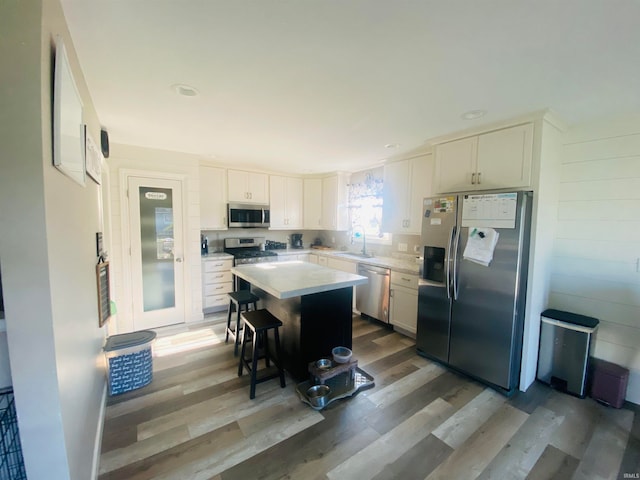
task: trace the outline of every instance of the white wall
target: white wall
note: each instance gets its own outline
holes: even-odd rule
[[[98,213],[100,190],[90,179],[85,187],[80,186],[52,167],[52,81],[55,33],[64,37],[73,72],[85,103],[84,120],[95,139],[99,131],[98,121],[80,71],[59,1],[28,0],[0,3],[0,60],[3,66],[0,87],[0,144],[2,148],[2,175],[0,181],[0,257],[11,370],[27,477],[33,480],[49,478],[85,480],[93,476],[105,389],[102,348],[105,333],[98,326],[95,280],[95,232],[101,229]]]
[[[595,317],[601,321],[597,335],[594,355],[632,369],[627,399],[640,404],[640,275],[638,263],[640,256],[640,115],[631,115],[573,128],[565,135],[561,169],[558,217],[558,228],[555,240],[552,264],[553,271],[549,303],[549,307]]]
[[[118,305],[117,325],[110,325],[110,333],[135,331],[132,315],[131,282],[127,258],[129,246],[123,244],[123,208],[127,208],[122,198],[122,188],[120,174],[122,169],[145,171],[151,176],[158,172],[185,175],[186,183],[183,193],[183,202],[186,207],[185,225],[186,229],[184,262],[186,266],[185,273],[185,302],[186,322],[195,322],[203,319],[200,241],[200,221],[199,168],[200,158],[195,155],[130,146],[111,144],[110,158],[108,160],[111,181],[110,194],[110,204],[112,231],[112,251],[110,255],[113,268],[112,275],[114,282],[114,299]]]

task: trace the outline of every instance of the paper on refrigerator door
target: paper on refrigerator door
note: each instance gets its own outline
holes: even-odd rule
[[[493,258],[494,251],[500,234],[492,228],[479,228],[469,228],[469,234],[467,244],[463,253],[463,259],[471,261],[488,267]]]

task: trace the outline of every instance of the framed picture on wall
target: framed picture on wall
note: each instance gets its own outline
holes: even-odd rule
[[[56,44],[54,74],[53,113],[53,165],[83,187],[85,184],[85,127],[83,123],[83,104],[72,73],[63,40],[60,36],[56,36]]]
[[[109,262],[101,262],[96,265],[96,273],[98,300],[99,327],[102,327],[111,315],[111,311],[110,306],[111,302],[110,295],[110,283]]]
[[[85,147],[86,169],[87,174],[100,186],[101,182],[102,154],[85,125]]]

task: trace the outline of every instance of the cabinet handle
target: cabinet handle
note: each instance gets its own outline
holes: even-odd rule
[[[481,172],[478,172],[477,175],[477,184],[481,184]]]
[[[401,281],[402,280],[406,282],[411,282],[411,279],[405,278],[406,277],[401,277]]]
[[[472,173],[471,182],[471,184],[475,184],[476,183],[475,180],[476,173]]]
[[[219,290],[225,288],[223,286],[219,286],[219,287],[214,288],[217,290]]]

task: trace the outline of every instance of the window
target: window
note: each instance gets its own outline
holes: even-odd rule
[[[352,228],[350,233],[354,239],[359,239],[365,233],[367,242],[387,244],[391,244],[391,235],[382,231],[383,179],[383,167],[353,173],[349,187],[349,195],[350,217]]]

